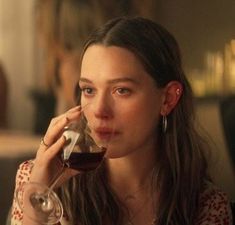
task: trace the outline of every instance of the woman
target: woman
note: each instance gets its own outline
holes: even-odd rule
[[[193,98],[191,89],[182,69],[180,54],[178,46],[171,34],[162,27],[149,20],[141,18],[119,18],[111,21],[96,31],[86,42],[82,56],[79,85],[81,92],[81,107],[92,101],[94,114],[89,114],[87,120],[103,121],[107,126],[112,123],[115,128],[115,134],[110,143],[106,158],[101,167],[91,173],[79,174],[69,169],[61,182],[60,194],[63,202],[67,220],[74,224],[88,225],[114,224],[147,225],[155,224],[159,225],[174,224],[204,225],[209,224],[232,224],[231,211],[229,207],[229,202],[225,194],[212,185],[206,171],[207,167],[204,152],[209,147],[196,130],[194,126]],[[39,149],[32,169],[27,162],[18,170],[17,184],[27,180],[48,184],[59,165],[56,156],[65,143],[65,138],[59,137],[64,127],[70,122],[78,119],[80,114],[80,107],[75,107],[64,114],[53,119]],[[31,220],[21,214],[16,217],[17,207],[14,203],[13,218],[13,224],[34,224]],[[64,183],[66,179],[70,181]]]

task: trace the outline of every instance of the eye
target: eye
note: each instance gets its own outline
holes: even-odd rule
[[[128,88],[117,88],[117,90],[116,88],[114,92],[118,94],[119,95],[125,95],[126,96],[131,94],[131,90]]]
[[[89,87],[83,87],[82,89],[81,87],[82,94],[84,94],[86,96],[90,96],[94,95],[95,92],[93,88]]]

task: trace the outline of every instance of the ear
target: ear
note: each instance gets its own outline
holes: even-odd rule
[[[166,116],[167,115],[174,109],[178,102],[182,94],[183,90],[182,84],[180,82],[176,81],[172,81],[168,83],[164,89],[163,100],[163,102],[160,113],[161,113],[162,116]]]

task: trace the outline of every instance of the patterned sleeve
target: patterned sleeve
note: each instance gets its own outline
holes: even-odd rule
[[[15,188],[14,196],[11,213],[11,225],[22,225],[23,215],[23,213],[16,201],[16,191],[19,187],[25,183],[29,182],[29,180],[32,170],[34,164],[33,160],[28,160],[30,161],[26,161],[21,164],[20,165],[16,175]],[[60,219],[62,220],[56,225],[70,225],[69,221],[64,217]]]
[[[26,161],[24,162],[20,165],[16,175],[15,189],[13,203],[12,208],[11,221],[11,225],[22,225],[23,213],[22,211],[19,207],[16,201],[16,190],[23,184],[29,181],[29,179],[33,166],[33,162],[31,159],[30,161]]]
[[[217,188],[213,187],[210,187],[203,193],[200,199],[200,212],[199,219],[196,224],[199,225],[232,225],[232,214],[231,210],[230,203],[226,194]]]

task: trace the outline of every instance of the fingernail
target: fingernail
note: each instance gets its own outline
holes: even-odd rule
[[[74,109],[80,110],[81,108],[80,104],[79,106],[78,104]]]
[[[63,141],[63,142],[67,142],[67,137],[65,135],[61,135],[63,136],[61,137]]]
[[[70,139],[72,138],[68,138],[65,142],[65,146],[66,145],[70,144],[72,140]]]

